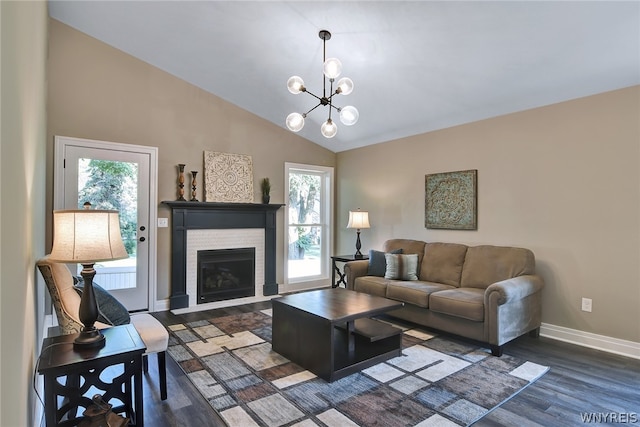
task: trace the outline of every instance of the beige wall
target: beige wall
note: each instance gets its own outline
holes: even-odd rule
[[[559,326],[640,343],[640,86],[625,89],[354,150],[338,154],[337,179],[338,252],[351,252],[355,238],[353,230],[345,230],[348,210],[359,207],[370,212],[371,229],[362,231],[363,248],[380,248],[384,240],[393,236],[434,241],[524,246],[536,253],[538,271],[544,276],[547,286],[544,292],[543,322]],[[424,227],[424,182],[426,174],[468,169],[478,169],[478,231],[431,230]],[[581,297],[593,298],[593,312],[581,312]]]
[[[0,308],[0,425],[4,427],[21,427],[33,425],[35,408],[39,406],[32,387],[33,371],[40,347],[44,315],[44,286],[35,268],[35,260],[44,254],[44,218],[46,119],[45,101],[46,97],[46,86],[47,9],[46,2],[15,2],[1,1],[0,6],[1,50],[0,180]]]
[[[640,190],[639,87],[626,89],[350,151],[335,154],[83,34],[54,20],[50,21],[49,88],[49,114],[47,176],[52,178],[52,135],[62,135],[159,147],[159,200],[175,200],[176,163],[187,163],[187,170],[202,170],[202,152],[212,150],[253,155],[255,180],[268,175],[273,183],[272,203],[283,203],[283,165],[285,161],[333,166],[337,163],[337,252],[352,252],[355,238],[353,231],[345,229],[348,210],[360,207],[370,211],[373,228],[362,232],[363,249],[378,248],[387,237],[404,237],[475,244],[484,243],[530,247],[537,255],[538,269],[546,281],[543,322],[640,343]],[[479,194],[479,227],[477,231],[428,230],[424,228],[424,174],[478,168]],[[158,299],[169,296],[169,229],[159,229]],[[593,298],[593,313],[580,312],[581,297]],[[168,210],[160,205],[159,216],[169,216]],[[279,236],[277,253],[282,254],[283,241]],[[51,210],[51,186],[46,210]],[[277,279],[282,282],[281,268]]]
[[[53,135],[59,135],[159,147],[159,182],[158,201],[176,199],[177,163],[185,163],[187,171],[195,170],[200,172],[199,178],[198,199],[203,201],[203,152],[207,150],[251,155],[253,157],[255,201],[260,202],[259,179],[269,177],[272,183],[271,203],[284,203],[284,162],[292,162],[331,166],[335,165],[335,154],[204,91],[52,19],[50,25],[49,79],[48,178],[53,177]],[[158,300],[169,296],[170,228],[160,228],[158,235]],[[283,266],[283,232],[278,232],[278,265]],[[162,205],[157,209],[160,217],[170,217],[170,210]],[[283,283],[283,269],[278,267],[277,277],[278,283]],[[52,203],[50,182],[47,212],[51,211]],[[282,227],[284,209],[279,209],[278,224]]]

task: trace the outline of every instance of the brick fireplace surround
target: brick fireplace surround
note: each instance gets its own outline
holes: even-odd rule
[[[187,280],[188,270],[187,233],[191,230],[223,230],[246,229],[264,229],[264,282],[262,295],[266,296],[278,294],[278,285],[276,281],[276,211],[285,205],[277,204],[232,203],[174,201],[162,201],[172,209],[171,242],[172,253],[171,258],[171,275],[170,310],[186,308],[193,304],[194,296],[188,294]]]

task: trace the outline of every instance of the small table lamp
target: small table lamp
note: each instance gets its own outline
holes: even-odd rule
[[[79,318],[83,325],[80,335],[74,341],[74,348],[87,348],[102,347],[105,342],[104,335],[93,325],[98,317],[98,310],[93,288],[93,279],[96,273],[93,265],[97,262],[128,258],[127,253],[121,238],[118,211],[84,209],[86,210],[62,210],[54,211],[54,231],[53,246],[50,256],[50,260],[63,263],[79,263],[83,265],[81,273],[84,280],[84,284],[79,311]]]
[[[361,247],[360,234],[360,229],[366,228],[370,228],[369,220],[367,211],[361,211],[358,207],[358,211],[349,211],[349,218],[347,228],[355,228],[357,231],[356,249],[355,258],[361,258],[364,256],[360,251]]]

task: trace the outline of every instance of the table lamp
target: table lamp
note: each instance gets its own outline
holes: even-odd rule
[[[63,263],[80,263],[83,267],[81,274],[84,280],[84,287],[79,308],[79,318],[83,325],[80,334],[74,341],[74,348],[81,349],[102,347],[105,343],[105,339],[102,334],[94,325],[98,317],[98,310],[93,287],[93,279],[96,273],[93,265],[97,262],[128,258],[127,253],[121,238],[118,211],[106,210],[91,210],[86,208],[82,210],[58,210],[53,212],[54,218],[54,228],[53,247],[49,257],[51,261]]]
[[[357,231],[356,249],[355,258],[363,258],[361,251],[360,230],[364,228],[370,228],[369,220],[367,211],[361,211],[358,207],[358,211],[349,211],[349,218],[347,228],[355,228]]]

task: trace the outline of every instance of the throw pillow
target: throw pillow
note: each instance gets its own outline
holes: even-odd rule
[[[98,321],[102,323],[108,324],[113,326],[126,324],[130,324],[130,316],[128,310],[114,297],[106,290],[93,281],[93,288],[98,308]],[[83,278],[78,278],[74,277],[74,287],[80,296],[82,295],[84,284]]]
[[[384,277],[386,269],[385,252],[374,250],[369,250],[369,257],[368,276],[375,276]],[[389,252],[395,254],[401,254],[404,249],[400,248]]]
[[[386,266],[386,271],[384,276],[386,279],[407,280],[418,280],[417,274],[418,260],[418,254],[385,254]]]

